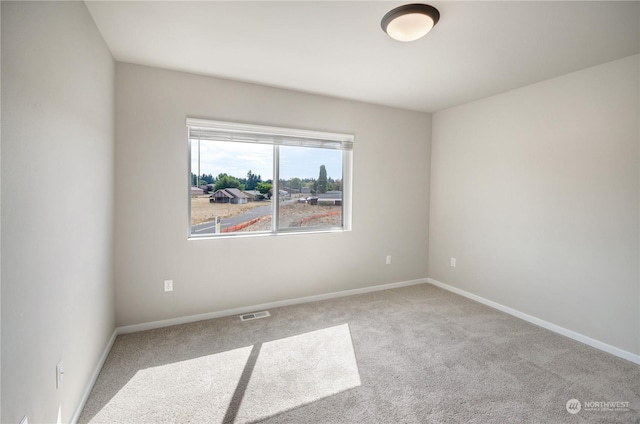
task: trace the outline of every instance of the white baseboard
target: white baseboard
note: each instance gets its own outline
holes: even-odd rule
[[[194,322],[229,316],[242,314],[267,309],[300,304],[336,298],[390,289],[426,283],[428,279],[424,278],[423,279],[411,280],[400,282],[367,287],[304,297],[272,302],[207,313],[176,318],[118,327],[116,330],[118,334],[124,334],[160,328]]]
[[[526,321],[551,331],[567,337],[621,358],[640,365],[640,356],[605,343],[581,334],[557,325],[527,314],[460,289],[441,282],[431,278],[427,278],[427,282],[444,289],[476,301],[485,305]]]
[[[117,329],[114,329],[111,337],[104,349],[96,365],[89,381],[84,391],[81,399],[70,421],[71,424],[76,424],[83,410],[85,405],[105,362],[110,351],[118,334]]]

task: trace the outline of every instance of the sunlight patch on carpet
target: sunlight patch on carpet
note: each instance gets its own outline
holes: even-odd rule
[[[198,357],[179,360],[136,370],[124,385],[115,390],[112,398],[98,399],[97,403],[103,404],[91,419],[92,423],[144,423],[185,422],[185,416],[188,422],[227,423],[249,423],[360,386],[360,378],[348,324],[344,324],[285,338]]]
[[[265,343],[262,346],[242,400],[235,422],[249,422],[277,414],[359,386],[361,382],[348,324],[323,329]]]
[[[173,422],[180,417],[191,416],[194,422],[202,422],[221,423],[252,349],[252,345],[228,351],[139,370],[117,393],[105,407],[93,418],[93,422],[149,423],[154,422]]]

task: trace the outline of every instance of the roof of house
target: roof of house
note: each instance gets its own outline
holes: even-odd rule
[[[248,196],[238,189],[236,188],[226,188],[225,190],[236,198],[248,198]]]
[[[248,196],[236,188],[224,188],[226,189],[221,189],[217,190],[214,194],[214,196],[219,195],[230,198],[237,198],[241,199],[244,198],[248,198]]]
[[[224,189],[220,189],[213,193],[214,198],[215,197],[222,197],[233,198],[233,196]]]
[[[320,193],[316,195],[320,198],[327,198],[338,199],[342,198],[342,191],[328,191],[325,193]]]

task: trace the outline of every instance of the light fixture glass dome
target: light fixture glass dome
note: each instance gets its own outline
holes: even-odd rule
[[[393,9],[384,16],[381,23],[382,29],[391,37],[396,40],[406,42],[416,40],[426,35],[438,21],[440,16],[438,10],[431,6],[423,4],[410,4]]]

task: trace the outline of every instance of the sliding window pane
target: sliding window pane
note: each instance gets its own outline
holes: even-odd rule
[[[191,179],[191,236],[209,236],[219,234],[271,231],[272,214],[271,191],[273,180],[273,145],[190,139]]]
[[[280,146],[279,155],[279,186],[278,229],[291,229],[295,228],[316,229],[342,228],[343,204],[342,172],[343,168],[343,152],[339,150],[320,148],[289,146]]]

